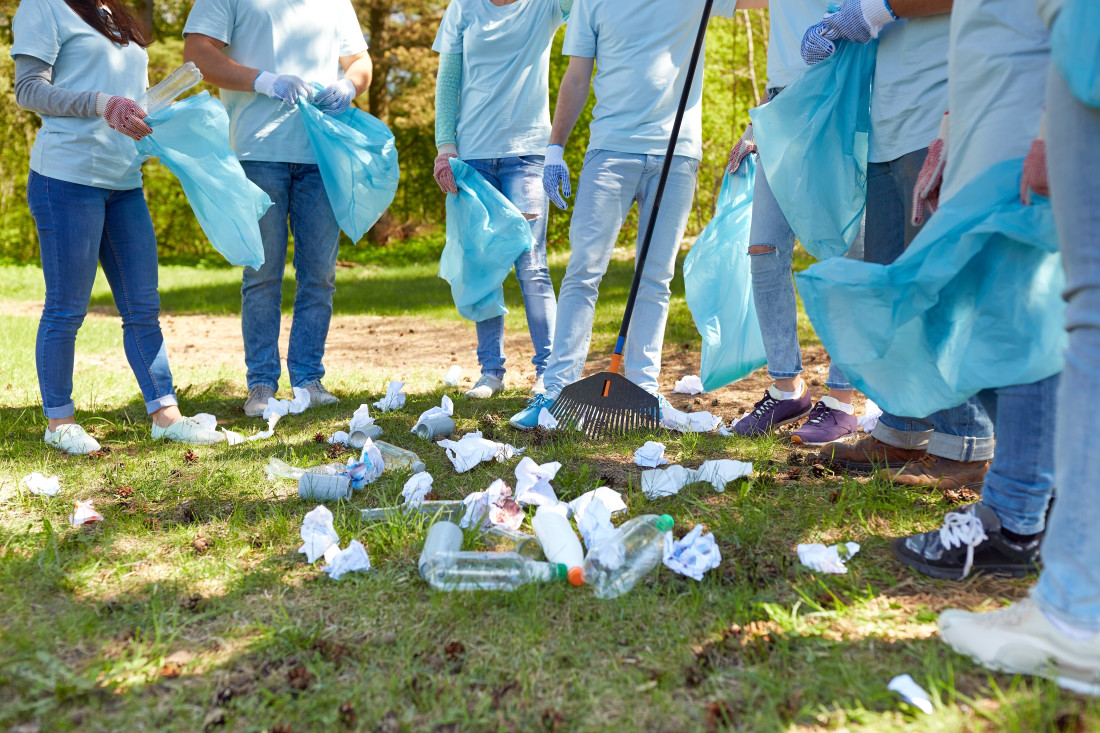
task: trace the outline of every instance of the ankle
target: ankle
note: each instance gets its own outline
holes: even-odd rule
[[[777,391],[781,393],[783,399],[795,399],[801,396],[805,389],[805,382],[799,377],[785,379],[779,379],[775,380],[774,385]]]
[[[65,425],[76,424],[75,416],[65,418],[51,419],[48,420],[48,428],[50,432],[56,432],[61,426]]]

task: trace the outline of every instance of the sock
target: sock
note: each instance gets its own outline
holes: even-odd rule
[[[830,396],[824,396],[821,400],[828,408],[844,412],[849,415],[854,415],[854,405],[843,403],[836,399]]]
[[[776,388],[776,390],[781,395],[781,399],[786,400],[791,400],[796,399],[802,396],[806,389],[806,385],[803,379],[797,389],[792,392],[786,392]]]
[[[1006,538],[1015,543],[1023,545],[1026,545],[1034,541],[1039,535],[1039,533],[1027,534],[1020,534],[1012,531],[1002,526],[1001,532]]]

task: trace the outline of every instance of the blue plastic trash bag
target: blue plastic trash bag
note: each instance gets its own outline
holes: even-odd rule
[[[228,116],[221,102],[203,92],[170,105],[145,119],[154,132],[136,143],[139,153],[156,158],[178,178],[201,227],[215,249],[233,265],[259,268],[264,262],[264,252],[258,221],[273,203],[267,195],[247,178],[229,143]]]
[[[1066,0],[1052,28],[1051,45],[1052,61],[1065,80],[1072,93],[1082,102],[1093,107],[1100,107],[1100,3],[1095,0]]]
[[[750,111],[760,160],[772,191],[791,228],[807,252],[819,260],[844,255],[858,235],[866,201],[866,172],[869,140],[871,95],[878,41],[862,44],[837,41],[837,51],[825,60],[809,68],[771,102]]]
[[[337,115],[326,115],[304,98],[299,98],[298,105],[310,143],[314,152],[329,201],[341,230],[355,243],[359,242],[392,203],[399,183],[400,173],[394,135],[382,121],[353,107]]]
[[[742,378],[767,363],[752,291],[750,256],[748,252],[756,156],[747,156],[737,171],[724,177],[713,217],[690,250],[683,267],[686,300],[702,339],[701,362],[701,380],[706,391],[713,391]]]
[[[1062,295],[1064,279],[1050,202],[1038,196],[1031,207],[1020,204],[1021,157],[994,164],[941,206],[895,263],[884,266],[837,258],[813,265],[796,278],[807,313],[824,347],[851,382],[885,410],[897,415],[923,417],[958,404],[983,389],[1035,382],[1061,371],[1066,343]]]
[[[468,320],[479,322],[506,314],[502,285],[520,255],[533,247],[534,241],[529,222],[515,206],[469,165],[456,157],[449,160],[460,193],[446,196],[446,242],[440,261],[439,276],[450,284],[454,301],[460,315]]]

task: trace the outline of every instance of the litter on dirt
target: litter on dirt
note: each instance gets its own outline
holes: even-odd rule
[[[701,394],[705,392],[701,379],[698,375],[690,375],[676,381],[673,389],[673,393],[686,394],[692,395]]]
[[[664,458],[664,454],[666,447],[663,443],[655,441],[647,441],[644,445],[637,449],[634,454],[634,460],[635,464],[646,468],[655,468],[669,463],[668,459]]]
[[[52,497],[57,495],[60,491],[60,483],[57,476],[46,477],[39,472],[34,472],[20,479],[20,484],[33,494]]]

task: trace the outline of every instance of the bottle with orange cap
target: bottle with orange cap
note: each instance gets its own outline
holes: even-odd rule
[[[600,598],[612,598],[620,596],[632,589],[637,582],[660,564],[663,557],[664,537],[674,526],[674,519],[668,515],[644,515],[632,519],[621,525],[612,536],[591,549],[584,561],[583,570],[585,582],[593,587],[595,595]]]
[[[584,554],[581,544],[566,515],[567,505],[560,503],[552,506],[548,505],[539,506],[531,523],[543,551],[548,561],[565,565],[568,569],[568,578],[570,583],[576,587],[585,583],[583,570]]]

